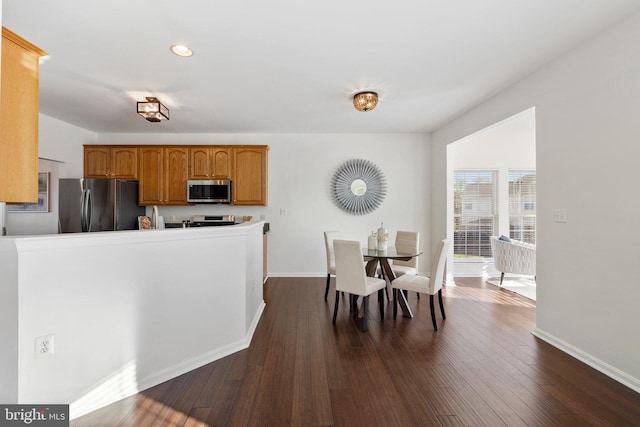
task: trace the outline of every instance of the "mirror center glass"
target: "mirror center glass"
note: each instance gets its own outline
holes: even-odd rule
[[[365,194],[367,189],[367,186],[365,181],[361,179],[355,179],[351,184],[351,191],[354,195],[359,196],[361,196]]]

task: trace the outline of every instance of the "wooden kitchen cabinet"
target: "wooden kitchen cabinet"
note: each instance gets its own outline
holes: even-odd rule
[[[213,146],[197,146],[189,148],[190,159],[189,166],[189,179],[197,179],[201,180],[212,179],[231,179],[231,150],[229,147]]]
[[[165,193],[164,204],[175,205],[187,205],[188,156],[188,148],[171,147],[169,148],[164,148],[165,182]]]
[[[164,183],[163,150],[161,147],[139,147],[139,205],[146,205],[163,204],[163,181]]]
[[[138,179],[138,151],[137,147],[123,146],[84,146],[84,178],[107,178]]]
[[[89,178],[122,178],[139,180],[139,204],[144,205],[187,205],[187,179],[232,179],[233,205],[267,205],[267,185],[268,145],[204,145],[200,146],[178,145],[155,146],[135,145],[86,145],[84,155],[84,177]]]
[[[47,55],[44,51],[7,29],[2,27],[2,36],[0,78],[0,201],[15,203],[38,202],[38,122],[39,104],[38,89],[39,57]]]
[[[154,146],[144,147],[140,146],[139,151],[139,205],[187,205],[188,153],[188,147],[160,147]]]
[[[232,181],[233,205],[267,205],[267,182],[268,146],[239,146],[233,148],[233,176]]]

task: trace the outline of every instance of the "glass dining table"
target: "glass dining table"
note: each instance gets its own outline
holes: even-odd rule
[[[365,268],[368,276],[375,277],[379,266],[383,276],[391,283],[396,277],[392,267],[388,261],[394,259],[407,261],[414,257],[421,255],[423,251],[413,251],[399,250],[395,247],[391,246],[383,251],[375,250],[371,250],[367,248],[362,248],[363,258],[367,263]],[[401,291],[396,293],[400,307],[404,317],[413,317],[413,315],[407,301],[407,293]]]

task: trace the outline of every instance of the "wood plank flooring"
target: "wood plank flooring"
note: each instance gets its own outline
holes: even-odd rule
[[[438,313],[439,332],[433,332],[429,309],[429,298],[416,299],[415,293],[409,295],[409,302],[416,317],[392,319],[392,304],[385,308],[385,319],[380,321],[376,298],[371,303],[368,332],[360,332],[349,315],[348,298],[341,298],[336,326],[331,324],[334,302],[333,288],[326,303],[323,298],[325,278],[270,278],[265,286],[266,308],[249,348],[70,422],[73,427],[98,426],[432,426],[640,426],[640,395],[531,335],[535,325],[535,302],[476,279],[456,279],[457,286],[448,286],[443,291],[447,319],[443,321]]]

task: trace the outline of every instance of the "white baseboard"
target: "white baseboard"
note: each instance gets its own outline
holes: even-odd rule
[[[316,272],[304,273],[299,272],[295,273],[289,272],[271,272],[269,273],[269,277],[274,277],[272,278],[281,277],[306,278],[307,277],[322,277],[326,278],[327,274],[326,271],[321,273]]]
[[[244,338],[235,342],[229,344],[167,368],[143,379],[139,380],[140,391],[144,390],[171,379],[215,361],[234,353],[248,348],[250,344],[257,325],[266,305],[263,300],[262,301],[250,325]]]
[[[531,333],[535,336],[566,353],[624,385],[639,393],[640,393],[640,380],[618,369],[595,357],[577,348],[538,328]]]
[[[122,374],[118,374],[119,378],[112,378],[103,385],[70,405],[70,419],[72,420],[103,407],[177,377],[198,368],[249,347],[253,336],[266,304],[262,301],[243,339],[237,341],[166,368],[140,379],[135,379],[135,368],[123,370]],[[119,392],[114,392],[113,383],[117,383]],[[104,386],[108,388],[107,392],[103,391]],[[122,387],[124,383],[128,387]]]

